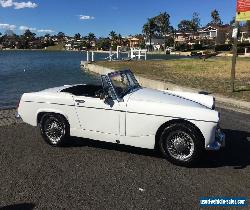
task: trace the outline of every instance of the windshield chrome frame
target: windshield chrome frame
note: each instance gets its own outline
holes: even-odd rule
[[[102,86],[104,90],[104,83],[103,78],[105,78],[107,80],[108,84],[114,93],[114,95],[117,101],[119,102],[123,102],[124,100],[122,98],[118,97],[117,93],[116,92],[112,82],[109,76],[109,74],[107,75],[101,75]]]
[[[123,73],[132,75],[132,79],[135,79],[138,84],[138,88],[137,88],[133,90],[137,90],[142,87],[140,86],[139,82],[136,79],[133,73],[128,69],[124,70],[116,71],[106,74],[108,75],[101,75],[103,76],[101,77],[105,76],[106,80],[107,78],[108,84],[109,85],[110,85],[112,89],[112,90],[114,93],[117,101],[120,102],[124,102],[123,96],[122,98],[118,96],[118,95],[114,87],[114,85],[111,79],[112,74],[116,74]],[[103,79],[102,81],[102,85],[104,88]]]

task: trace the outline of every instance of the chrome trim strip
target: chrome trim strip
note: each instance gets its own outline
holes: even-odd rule
[[[161,115],[146,113],[134,112],[119,110],[103,108],[92,107],[79,105],[80,106],[75,106],[80,108],[82,108],[80,107],[85,108],[95,109],[111,111],[124,112],[132,114],[136,114],[152,116],[161,117],[167,117],[175,119],[179,119],[195,121],[208,122],[217,123],[219,122],[212,121],[200,120],[194,119],[190,119],[178,117],[170,116]],[[69,105],[56,103],[40,102],[29,101],[25,101],[23,102],[27,102],[42,103],[40,104],[45,103],[55,105],[74,106],[76,105]]]
[[[27,101],[23,101],[29,103],[33,103],[46,104],[58,105],[63,106],[76,106],[72,104],[73,105],[63,104],[57,103],[43,102]]]

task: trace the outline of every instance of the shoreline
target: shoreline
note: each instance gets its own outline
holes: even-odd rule
[[[17,51],[22,51],[29,52],[27,51],[36,52],[40,51],[43,52],[71,52],[86,53],[87,51],[97,53],[109,54],[110,52],[111,51],[95,50],[85,50],[81,51],[75,50],[56,50],[38,49],[0,49],[0,52]],[[192,51],[185,52],[179,51],[175,51],[169,54],[167,54],[163,51],[151,51],[146,53],[149,55],[159,55],[164,56],[162,55],[171,56],[180,56],[193,57],[190,55]],[[232,57],[232,54],[223,52],[213,57]],[[240,55],[237,56],[239,57],[250,58],[250,56]],[[116,53],[116,50],[112,50],[112,53]],[[127,52],[120,52],[123,53],[129,53]]]
[[[2,109],[0,107],[0,127],[2,126],[6,126],[16,124],[17,124],[24,122],[20,119],[16,119],[15,115],[16,113],[16,108]]]

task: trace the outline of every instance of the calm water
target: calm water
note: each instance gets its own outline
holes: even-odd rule
[[[95,84],[99,82],[99,78],[85,72],[80,69],[80,60],[86,60],[86,53],[82,52],[55,52],[33,51],[0,51],[0,108],[7,107],[16,106],[21,96],[24,92],[29,92],[38,91],[46,88],[64,85],[66,84],[89,83],[93,83]],[[175,58],[177,57],[162,55],[148,55],[148,59],[168,59]],[[103,60],[108,55],[106,54],[99,53],[94,55],[96,60]]]

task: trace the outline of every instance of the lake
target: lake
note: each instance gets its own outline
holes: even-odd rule
[[[0,108],[4,108],[16,106],[21,96],[25,92],[29,92],[38,91],[47,88],[68,84],[91,83],[95,84],[100,82],[98,77],[81,70],[80,65],[80,60],[86,60],[86,52],[70,52],[64,51],[60,52],[38,51],[0,51]],[[181,57],[165,55],[147,55],[148,59],[166,59],[181,58]],[[103,60],[109,55],[105,53],[95,53],[95,60]]]

